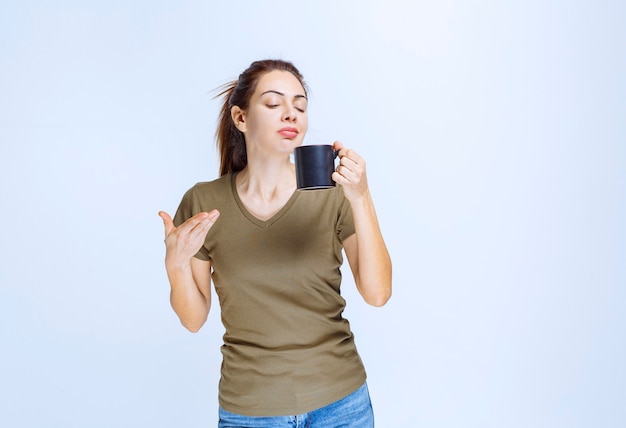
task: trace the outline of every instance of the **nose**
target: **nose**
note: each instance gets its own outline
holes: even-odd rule
[[[287,104],[284,109],[283,116],[283,120],[289,122],[295,122],[297,118],[297,111],[293,105],[289,104]]]

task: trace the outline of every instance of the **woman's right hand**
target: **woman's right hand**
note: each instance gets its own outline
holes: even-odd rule
[[[187,220],[178,227],[175,226],[171,217],[167,212],[161,211],[158,214],[163,220],[165,231],[166,259],[166,264],[178,265],[188,263],[191,259],[200,249],[204,243],[207,233],[214,224],[220,214],[216,209],[209,212],[202,212],[195,215]]]

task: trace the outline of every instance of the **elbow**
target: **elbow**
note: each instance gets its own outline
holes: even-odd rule
[[[382,307],[388,302],[392,294],[392,280],[391,271],[384,273],[386,274],[380,276],[375,280],[366,281],[364,284],[360,282],[358,276],[356,279],[357,288],[367,304],[376,307]]]
[[[372,306],[377,307],[381,307],[385,305],[389,300],[391,296],[391,292],[389,291],[388,293],[372,296],[365,298],[366,303],[367,303]]]
[[[202,325],[187,324],[183,323],[182,324],[189,332],[193,333],[197,333],[201,329]]]
[[[192,333],[197,333],[205,323],[208,318],[209,310],[208,303],[206,306],[194,307],[183,302],[177,301],[171,296],[171,305],[181,324],[187,330]]]
[[[196,319],[187,319],[179,318],[181,323],[189,332],[193,333],[197,333],[201,329],[204,324],[206,320],[206,318]]]
[[[367,304],[376,307],[382,307],[388,302],[391,297],[392,293],[391,282],[389,281],[383,286],[372,288],[370,292],[361,292],[362,296]]]

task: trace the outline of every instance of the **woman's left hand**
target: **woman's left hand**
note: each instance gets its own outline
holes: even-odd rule
[[[359,156],[354,150],[345,148],[341,142],[335,141],[333,145],[334,150],[338,151],[339,163],[335,171],[332,175],[332,179],[337,183],[343,186],[344,194],[349,201],[362,197],[367,196],[368,192],[368,187],[366,173],[366,165],[364,159]]]

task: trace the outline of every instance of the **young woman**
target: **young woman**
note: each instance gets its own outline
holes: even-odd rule
[[[334,143],[340,162],[332,177],[338,186],[329,190],[297,191],[295,171],[289,155],[302,143],[307,130],[307,91],[301,74],[291,63],[279,60],[256,61],[220,94],[224,99],[216,136],[221,157],[220,178],[193,186],[184,196],[174,219],[164,212],[159,213],[164,222],[166,250],[165,264],[171,287],[171,305],[185,327],[195,333],[206,321],[211,305],[210,285],[212,280],[221,305],[222,322],[225,328],[219,396],[219,427],[373,427],[373,415],[366,383],[366,375],[347,320],[341,316],[346,304],[340,294],[342,250],[346,255],[359,292],[368,304],[383,306],[391,296],[391,262],[379,226],[367,184],[365,162],[354,150],[344,148],[340,142]]]

